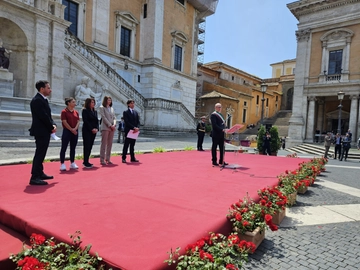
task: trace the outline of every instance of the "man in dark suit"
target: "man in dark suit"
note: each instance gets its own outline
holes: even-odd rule
[[[43,162],[49,145],[51,132],[52,133],[56,132],[56,125],[52,118],[51,114],[51,110],[49,106],[48,101],[46,97],[50,95],[52,91],[49,82],[44,80],[36,82],[35,88],[39,91],[33,98],[30,104],[31,111],[32,115],[32,124],[30,130],[30,135],[35,137],[36,150],[33,158],[30,182],[30,185],[45,185],[49,184],[43,180],[48,180],[53,179],[53,176],[49,176],[44,173],[43,168]]]
[[[134,148],[136,140],[136,139],[129,138],[127,137],[130,130],[131,130],[135,133],[139,132],[139,128],[140,124],[138,112],[134,110],[134,100],[128,100],[127,102],[128,110],[124,111],[123,115],[125,126],[124,133],[125,131],[125,140],[122,153],[122,163],[126,163],[126,157],[129,146],[130,146],[130,152],[131,162],[138,162],[140,161],[135,158],[134,152]]]
[[[212,162],[213,166],[219,166],[219,164],[226,165],[228,164],[224,162],[224,152],[225,130],[226,128],[225,123],[225,119],[221,113],[221,109],[222,107],[220,103],[216,103],[218,104],[215,104],[215,111],[211,114],[210,121],[211,119],[212,130],[211,134],[212,138]],[[218,164],[217,161],[217,146],[219,146],[220,155],[219,162]]]

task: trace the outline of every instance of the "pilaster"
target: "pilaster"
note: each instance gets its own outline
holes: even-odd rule
[[[305,140],[308,142],[313,142],[314,136],[314,132],[315,108],[315,104],[316,98],[314,97],[308,97],[309,104],[308,105],[307,125],[306,130],[306,136]]]
[[[304,123],[304,114],[306,117],[306,112],[307,108],[306,106],[307,102],[306,97],[303,103],[304,95],[304,91],[305,77],[307,76],[307,72],[308,60],[310,52],[311,37],[311,33],[310,29],[304,29],[302,30],[296,31],[296,35],[298,43],[297,48],[297,56],[296,71],[294,85],[293,106],[291,119],[290,117],[289,121],[289,125],[288,142],[287,141],[288,148],[302,143],[304,138],[304,132],[305,128]]]
[[[358,95],[352,95],[351,97],[350,95],[351,102],[350,109],[349,128],[353,134],[352,139],[353,143],[355,140],[355,142],[357,141],[356,132],[357,126],[356,124],[357,120],[357,116],[359,112],[358,109]]]

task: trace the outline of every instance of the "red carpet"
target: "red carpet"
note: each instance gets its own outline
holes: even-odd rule
[[[112,161],[118,165],[99,166],[99,159],[91,160],[97,168],[75,170],[64,172],[59,171],[60,163],[45,163],[45,173],[54,175],[55,179],[50,181],[48,186],[28,186],[31,165],[17,165],[0,167],[1,184],[0,223],[28,236],[35,231],[49,236],[53,236],[60,241],[69,241],[68,234],[80,230],[82,234],[83,244],[93,244],[92,252],[98,252],[110,265],[123,269],[166,269],[164,261],[170,248],[183,247],[212,231],[225,233],[231,229],[226,219],[227,210],[231,204],[244,197],[248,191],[250,197],[257,198],[257,189],[278,183],[276,176],[288,169],[295,169],[302,159],[240,154],[236,156],[232,153],[226,153],[226,162],[236,163],[242,166],[238,171],[226,168],[221,171],[218,167],[211,167],[211,152],[186,151],[137,155],[140,163],[121,164],[121,157],[113,157]],[[19,250],[8,250],[15,253]]]

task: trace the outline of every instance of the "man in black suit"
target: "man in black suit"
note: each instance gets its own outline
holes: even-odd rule
[[[34,136],[35,138],[36,149],[32,164],[31,176],[30,181],[30,185],[46,185],[49,184],[43,180],[48,180],[53,179],[53,176],[49,176],[44,173],[43,168],[43,162],[49,145],[51,132],[52,133],[56,132],[56,125],[52,118],[51,114],[51,110],[49,106],[47,98],[52,92],[49,82],[44,80],[37,81],[35,86],[38,92],[33,98],[30,104],[31,111],[32,115],[32,124],[30,130],[30,136]]]
[[[213,166],[219,166],[219,164],[226,165],[228,164],[224,162],[224,150],[225,132],[226,128],[225,123],[225,119],[221,113],[221,109],[222,107],[220,103],[216,103],[218,104],[215,104],[215,111],[212,113],[210,118],[212,127],[211,135],[212,137],[212,162]],[[220,155],[219,162],[218,164],[217,162],[217,146],[219,146]]]
[[[129,138],[127,137],[130,130],[132,130],[134,133],[139,132],[139,128],[140,124],[138,112],[134,110],[134,100],[128,100],[127,102],[128,110],[124,111],[123,115],[125,126],[124,133],[125,131],[125,140],[122,153],[122,163],[126,163],[126,157],[129,146],[130,146],[130,152],[131,162],[138,162],[140,161],[135,158],[134,152],[134,148],[136,140],[136,139]]]

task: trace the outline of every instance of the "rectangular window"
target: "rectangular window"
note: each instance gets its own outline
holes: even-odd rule
[[[234,76],[232,76],[232,81],[234,81]]]
[[[144,4],[143,18],[145,18],[143,19],[147,18],[147,4]]]
[[[126,56],[130,57],[130,52],[131,34],[131,30],[128,29],[122,26],[121,27],[121,33],[120,50],[120,54]]]
[[[73,2],[69,0],[62,0],[62,4],[66,7],[64,11],[64,19],[70,22],[71,22],[71,24],[68,29],[70,30],[70,32],[76,36],[77,36],[78,20],[78,4]]]
[[[266,107],[268,107],[269,102],[269,98],[266,98]]]
[[[278,96],[276,96],[276,101],[278,101]]]
[[[343,50],[337,50],[333,51],[330,51],[329,54],[329,60],[328,73],[329,75],[336,74],[341,74],[342,58]]]
[[[245,109],[243,109],[243,115],[242,122],[245,123],[246,121],[246,116],[247,110]]]
[[[182,47],[181,47],[177,45],[175,45],[175,49],[174,62],[174,69],[181,71],[182,69]]]
[[[256,103],[258,106],[259,102],[259,95],[257,95],[256,99]]]
[[[245,100],[244,102],[244,106],[247,106],[247,102]]]
[[[185,0],[178,0],[176,1],[183,5],[185,5]]]

